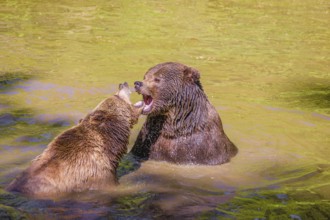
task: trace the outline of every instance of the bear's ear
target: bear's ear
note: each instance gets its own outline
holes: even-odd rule
[[[200,79],[200,75],[199,71],[193,68],[189,67],[185,67],[184,72],[183,70],[184,78],[185,80],[189,82],[197,84],[200,89],[202,89],[202,86],[199,80]]]
[[[199,74],[198,70],[195,69],[190,67],[185,67],[184,72],[183,70],[184,76],[185,79],[190,81],[193,82],[198,81],[200,77],[200,72]]]

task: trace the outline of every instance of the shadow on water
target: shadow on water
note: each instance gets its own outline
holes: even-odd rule
[[[36,114],[33,108],[21,107],[20,104],[14,103],[11,101],[11,97],[7,95],[14,94],[20,92],[17,85],[25,81],[25,82],[33,78],[27,74],[19,73],[0,73],[0,97],[2,98],[0,104],[0,127],[12,126],[18,123],[24,123],[28,125],[39,124],[45,125],[49,123],[52,127],[56,127],[69,126],[73,122],[66,119],[60,118],[54,119],[50,121],[41,117],[36,117]]]
[[[285,87],[285,92],[281,92],[279,95],[280,99],[286,102],[289,107],[297,107],[310,110],[315,111],[329,115],[330,115],[330,81],[322,81],[324,82],[315,83],[299,82],[296,84]]]
[[[14,90],[13,92],[13,87],[18,83],[24,81],[26,81],[33,78],[32,77],[30,74],[28,74],[20,72],[0,72],[0,94],[6,94],[15,92]]]
[[[21,102],[15,103],[10,95],[19,92],[16,88],[17,85],[32,78],[28,74],[20,73],[0,73],[0,95],[1,99],[0,104],[0,150],[4,147],[2,143],[9,143],[15,147],[22,145],[35,145],[46,144],[65,127],[71,126],[74,122],[67,119],[59,117],[50,119],[42,115],[38,115],[32,107],[22,107],[20,103]]]

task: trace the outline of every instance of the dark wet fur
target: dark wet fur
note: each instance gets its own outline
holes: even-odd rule
[[[178,63],[163,63],[152,68],[146,73],[145,78],[141,92],[145,91],[153,95],[154,103],[154,109],[148,116],[131,151],[135,156],[143,160],[150,159],[167,161],[180,164],[204,164],[211,165],[222,164],[230,161],[230,158],[236,155],[238,151],[237,147],[232,143],[223,131],[222,123],[218,114],[214,107],[209,102],[203,90],[199,79],[200,75],[198,71],[194,69]],[[152,78],[161,78],[160,83],[152,83]]]

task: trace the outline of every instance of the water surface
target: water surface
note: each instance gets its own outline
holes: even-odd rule
[[[0,216],[36,218],[89,219],[236,219],[329,219],[330,207],[330,127],[330,55],[329,2],[324,0],[288,1],[246,1],[242,0],[224,1],[73,1],[27,1],[3,0],[0,5]],[[125,81],[132,83],[143,78],[144,73],[152,66],[164,61],[177,61],[197,68],[201,73],[201,81],[209,99],[219,112],[227,135],[238,147],[240,152],[230,163],[219,166],[179,166],[162,162],[149,161],[144,163],[135,172],[127,172],[133,167],[130,158],[125,158],[120,167],[120,186],[110,192],[87,192],[58,201],[44,200],[34,200],[5,192],[3,188],[39,154],[56,135],[72,126],[102,100],[115,92],[118,84]],[[131,147],[145,118],[143,116],[132,132],[130,143]],[[137,101],[141,98],[134,93],[132,100]]]

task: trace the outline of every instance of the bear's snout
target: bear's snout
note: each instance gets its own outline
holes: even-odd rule
[[[135,81],[134,83],[136,92],[137,91],[141,91],[140,90],[143,85],[143,82],[139,81]]]

